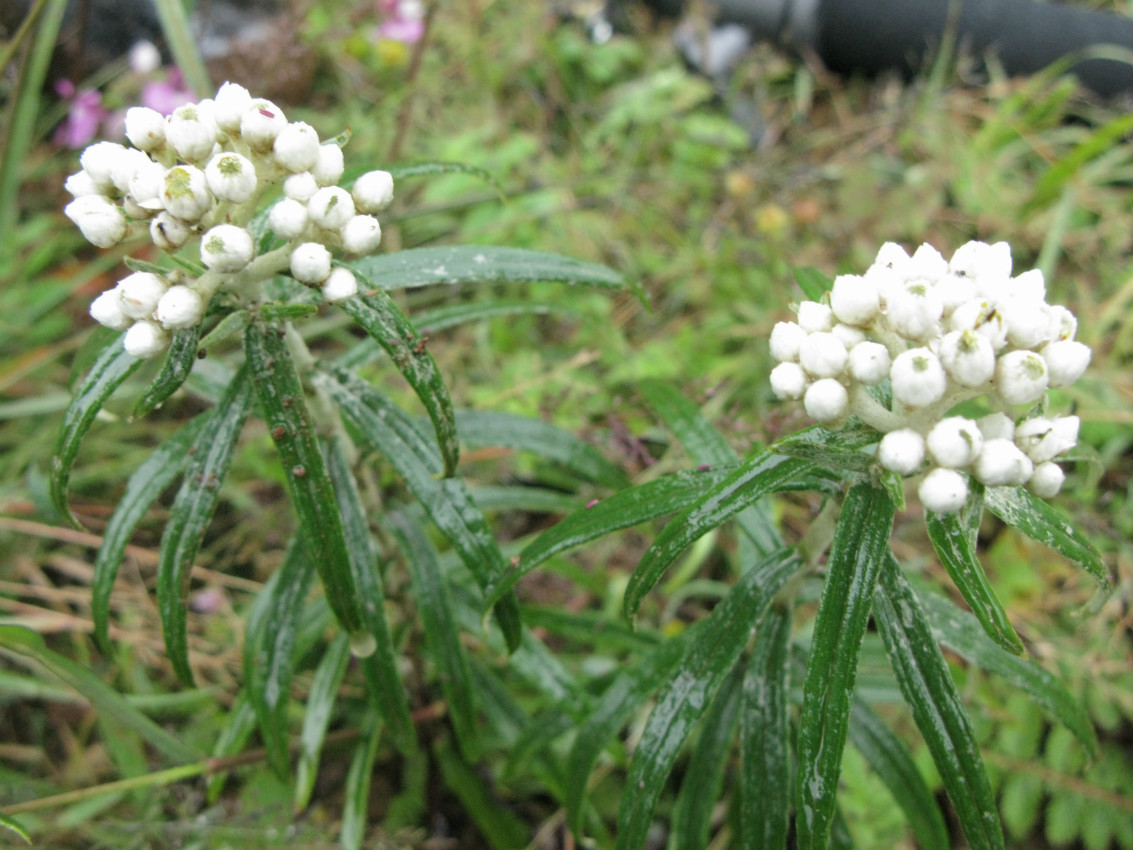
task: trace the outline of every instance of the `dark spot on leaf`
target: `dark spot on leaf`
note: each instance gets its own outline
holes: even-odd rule
[[[272,429],[271,433],[272,439],[278,442],[283,439],[287,435],[287,431],[285,427],[281,425],[277,425]]]
[[[298,477],[305,477],[306,473],[305,467],[301,465],[298,465],[292,468],[292,474]]]

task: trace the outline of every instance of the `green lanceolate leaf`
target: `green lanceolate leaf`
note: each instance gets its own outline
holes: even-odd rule
[[[931,542],[957,588],[972,609],[988,636],[1004,649],[1017,655],[1025,654],[1024,645],[1011,625],[1002,606],[990,584],[976,554],[977,535],[983,511],[983,487],[974,483],[972,496],[962,511],[945,515],[926,510],[926,524]]]
[[[948,668],[917,598],[903,575],[895,558],[890,554],[885,560],[874,602],[875,616],[901,690],[912,710],[914,719],[931,753],[969,844],[973,850],[998,850],[1005,845],[993,794],[979,752],[974,733]]]
[[[18,822],[10,818],[0,815],[0,828],[5,828],[13,832],[29,845],[33,844],[29,834]]]
[[[255,711],[247,697],[246,686],[229,712],[211,753],[214,759],[235,755],[241,751],[255,729],[257,720]],[[215,805],[230,774],[222,771],[213,774],[206,781],[206,798],[210,805]]]
[[[71,470],[82,440],[105,402],[122,383],[141,365],[142,361],[127,353],[123,348],[122,335],[118,335],[100,354],[85,377],[74,390],[73,398],[66,412],[61,430],[56,443],[52,464],[51,491],[52,503],[61,516],[66,517],[76,527],[81,525],[71,512],[67,500],[67,491]]]
[[[334,438],[328,453],[328,469],[342,513],[343,526],[355,584],[362,602],[361,608],[367,631],[376,641],[375,652],[359,660],[371,695],[396,744],[405,751],[416,746],[415,734],[406,694],[397,669],[397,656],[385,614],[384,591],[361,499],[350,470],[341,438]]]
[[[316,668],[307,697],[300,740],[300,749],[297,762],[293,806],[295,811],[303,811],[307,807],[313,791],[323,744],[340,685],[350,656],[348,636],[340,632],[327,649]]]
[[[760,452],[744,462],[700,501],[670,521],[645,553],[628,582],[623,607],[623,615],[632,622],[644,597],[655,585],[669,565],[693,542],[734,515],[808,470],[810,463],[764,452]]]
[[[531,836],[527,824],[499,802],[481,773],[473,768],[450,747],[442,742],[432,750],[445,785],[456,797],[492,850],[509,850],[530,846]]]
[[[995,673],[1022,690],[1067,727],[1085,747],[1092,758],[1097,756],[1098,744],[1092,721],[1079,702],[1055,676],[1034,662],[1008,653],[987,638],[970,614],[958,608],[949,600],[933,592],[922,592],[919,597],[935,637],[942,644],[962,657],[989,672]]]
[[[770,448],[774,453],[805,460],[814,465],[829,469],[868,473],[875,465],[875,458],[858,450],[879,441],[881,434],[868,427],[848,427],[836,432],[829,432],[819,426],[814,426],[781,439]]]
[[[704,714],[723,680],[730,672],[772,598],[801,566],[801,562],[793,552],[782,550],[749,570],[699,627],[689,643],[678,674],[662,689],[635,749],[626,785],[634,791],[623,796],[619,810],[616,850],[635,850],[644,844],[664,784],[691,729]]]
[[[437,670],[451,720],[461,750],[469,760],[475,761],[480,749],[476,710],[475,692],[466,654],[460,642],[459,627],[447,584],[431,544],[418,527],[401,513],[388,514],[388,525],[406,559],[416,607],[421,620],[430,656]]]
[[[850,722],[849,735],[850,741],[884,783],[907,817],[920,850],[948,850],[952,846],[942,812],[926,782],[918,770],[908,749],[863,699],[855,696]]]
[[[375,716],[370,716],[366,721],[363,735],[354,752],[347,774],[340,840],[343,850],[360,850],[366,832],[371,781],[378,752],[382,726]]]
[[[832,288],[833,282],[829,277],[812,267],[800,267],[793,270],[794,278],[808,300],[819,301]]]
[[[1089,573],[1099,584],[1104,592],[1111,593],[1113,587],[1109,572],[1096,548],[1084,534],[1071,522],[1046,503],[1023,488],[994,487],[987,490],[985,500],[987,507],[1001,519],[1035,541],[1053,549]]]
[[[176,738],[133,706],[90,669],[47,648],[42,636],[26,628],[0,625],[0,647],[33,660],[37,662],[83,696],[99,715],[133,731],[150,744],[171,762],[186,763],[199,759],[202,754],[193,747]]]
[[[720,468],[682,472],[622,490],[564,518],[525,547],[518,559],[490,590],[489,601],[510,589],[519,578],[557,554],[619,530],[686,508],[700,499],[735,470],[734,465]]]
[[[372,387],[346,373],[339,372],[332,375],[318,373],[312,378],[335,402],[346,419],[357,431],[368,446],[382,454],[397,471],[438,528],[451,543],[460,558],[483,590],[494,586],[506,569],[506,563],[483,515],[476,507],[470,492],[461,479],[435,479],[429,459],[436,457],[436,448],[425,442],[408,421],[389,414],[386,402]],[[519,646],[521,635],[518,602],[513,592],[500,597],[495,607],[495,615],[509,648],[513,650]]]
[[[221,484],[226,476],[238,438],[251,405],[252,388],[247,368],[241,368],[199,431],[189,450],[190,460],[163,534],[157,574],[157,599],[169,658],[176,674],[185,684],[192,684],[193,678],[188,655],[186,597],[191,569],[200,547],[205,530],[211,520],[219,500]]]
[[[799,850],[816,850],[828,846],[836,807],[836,793],[848,728],[851,697],[877,579],[887,552],[896,507],[884,489],[868,481],[854,485],[848,492],[831,544],[828,573],[819,605],[805,674],[798,744],[798,768],[796,794],[796,823]]]
[[[300,538],[295,538],[284,560],[260,593],[247,624],[244,651],[244,671],[249,699],[256,713],[261,736],[271,766],[283,778],[290,772],[290,760],[287,712],[295,662],[297,636],[305,600],[315,574],[314,565]]]
[[[169,350],[161,370],[136,404],[132,416],[137,417],[144,416],[162,404],[184,383],[198,357],[200,325],[189,328],[180,329],[173,334]]]
[[[390,167],[389,172],[395,181],[406,178],[423,177],[454,173],[475,176],[482,180],[498,192],[502,192],[500,185],[492,173],[476,166],[455,162],[425,162]]]
[[[156,499],[181,473],[189,462],[189,450],[208,417],[208,413],[197,416],[158,447],[131,475],[119,503],[107,524],[93,570],[91,610],[95,636],[104,651],[110,651],[109,628],[109,608],[112,591],[125,550],[134,529]]]
[[[388,294],[380,289],[371,294],[351,299],[340,305],[386,352],[422,402],[432,422],[444,464],[446,477],[454,475],[459,459],[459,445],[454,412],[451,399],[436,362],[427,349],[427,343]]]
[[[511,414],[485,411],[458,411],[456,419],[462,442],[471,447],[499,447],[532,452],[543,458],[559,463],[583,479],[616,489],[628,486],[628,478],[620,468],[609,461],[596,449],[570,432],[543,421]]]
[[[327,600],[338,622],[352,637],[366,633],[360,602],[354,580],[338,501],[325,464],[322,445],[305,401],[304,392],[285,338],[285,326],[273,323],[253,323],[245,331],[245,348],[254,386],[267,426],[283,467],[289,492],[297,514],[305,546],[319,574]]]
[[[759,626],[752,655],[743,683],[741,714],[741,784],[740,821],[742,846],[786,850],[789,825],[790,800],[790,768],[788,698],[790,664],[789,651],[791,613],[789,609],[773,605],[768,610]]]

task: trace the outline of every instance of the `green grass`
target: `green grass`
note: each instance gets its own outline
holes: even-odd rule
[[[1072,616],[1090,603],[1091,584],[1051,554],[993,526],[986,529],[992,581],[1035,656],[1087,700],[1104,752],[1093,768],[1059,753],[1055,735],[1015,728],[1038,720],[994,712],[980,722],[1015,847],[1081,838],[1090,849],[1106,846],[1073,807],[1102,802],[1115,823],[1133,810],[1128,771],[1133,704],[1128,623],[1121,606],[1133,588],[1129,450],[1133,437],[1132,153],[1121,109],[1091,102],[1062,79],[1040,77],[967,86],[949,62],[916,83],[842,80],[759,47],[732,83],[728,103],[758,113],[765,135],[755,145],[707,84],[684,71],[663,27],[594,47],[573,24],[553,25],[539,4],[467,2],[438,8],[416,73],[407,65],[381,66],[316,7],[306,30],[323,55],[310,102],[287,107],[327,136],[350,127],[349,162],[385,165],[450,159],[491,172],[504,198],[478,178],[458,174],[405,180],[384,227],[389,248],[470,242],[542,249],[608,264],[641,287],[649,306],[630,296],[547,287],[504,293],[569,308],[575,316],[523,316],[441,331],[428,341],[459,407],[539,415],[584,437],[637,477],[648,455],[670,470],[685,464],[634,388],[643,378],[661,378],[695,401],[741,452],[795,429],[800,414],[771,400],[766,337],[797,294],[791,268],[813,266],[828,274],[865,268],[882,242],[932,243],[946,253],[971,238],[1011,241],[1017,268],[1042,267],[1051,297],[1078,313],[1081,338],[1095,347],[1091,372],[1059,401],[1076,407],[1097,460],[1079,464],[1057,506],[1083,524],[1119,574],[1115,597],[1092,619]],[[344,816],[374,846],[421,847],[441,820],[458,847],[507,846],[513,833],[561,835],[560,780],[542,759],[508,758],[514,746],[540,752],[524,718],[557,722],[534,659],[510,669],[473,622],[464,624],[487,724],[478,763],[463,764],[446,729],[434,671],[425,668],[407,575],[387,576],[392,630],[407,662],[415,724],[429,754],[415,763],[380,736],[371,750],[358,711],[335,714],[310,805],[293,813],[291,787],[275,776],[255,734],[222,747],[242,681],[239,646],[252,600],[282,559],[287,506],[265,433],[239,454],[203,547],[195,589],[220,600],[211,613],[191,616],[190,645],[206,659],[198,690],[181,690],[165,658],[151,587],[164,516],[154,510],[141,528],[111,599],[116,656],[101,654],[91,638],[89,587],[96,540],[60,528],[45,484],[51,451],[73,379],[90,362],[88,301],[124,273],[117,257],[94,253],[62,216],[62,180],[78,159],[45,141],[45,125],[21,158],[17,223],[0,243],[0,623],[31,626],[54,653],[80,664],[126,696],[120,715],[97,710],[38,662],[0,649],[0,807],[75,791],[79,797],[15,816],[40,847],[333,847]],[[72,481],[72,498],[98,533],[136,463],[199,404],[181,397],[140,422],[119,402],[85,440]],[[519,585],[522,600],[549,610],[611,612],[649,537],[636,531],[550,564]],[[553,635],[560,663],[594,685],[638,642],[681,629],[708,608],[713,596],[672,586],[674,615],[655,593],[643,610],[643,634]],[[893,806],[858,759],[847,764],[846,781],[863,783],[842,802],[859,847],[908,840]],[[624,782],[624,750],[599,764],[588,831],[607,840]],[[550,479],[536,461],[472,456],[464,474],[485,484]],[[183,774],[141,736],[147,716],[192,750],[215,756]],[[295,670],[288,726],[296,742],[320,655],[312,649]],[[957,667],[964,695],[1008,706],[1007,687]],[[544,517],[501,511],[494,518],[505,545],[541,527]],[[727,581],[734,542],[723,535],[704,560],[703,576]],[[419,290],[402,301],[408,313],[477,296]],[[800,534],[816,506],[786,499],[781,512],[787,534]],[[913,560],[937,577],[914,521],[898,529]],[[1039,789],[1019,787],[1020,763],[1042,762]],[[321,648],[325,612],[311,612],[307,645]],[[368,756],[375,766],[368,790],[349,777],[365,772]],[[361,677],[348,670],[343,693],[357,697]],[[383,389],[411,397],[382,371]],[[0,90],[13,110],[18,91]],[[1131,846],[1116,828],[1113,846]]]

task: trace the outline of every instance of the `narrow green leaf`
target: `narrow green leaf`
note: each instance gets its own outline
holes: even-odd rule
[[[770,448],[772,452],[808,461],[812,465],[824,467],[828,469],[865,473],[869,473],[877,461],[873,456],[859,451],[863,447],[879,441],[882,435],[869,427],[848,427],[836,432],[829,432],[819,426],[814,426],[781,439]]]
[[[790,665],[789,644],[792,613],[787,608],[774,605],[768,609],[757,631],[753,653],[744,679],[741,732],[741,763],[740,842],[743,846],[764,848],[768,850],[786,850],[791,802],[790,787],[790,761],[788,703]]]
[[[972,615],[958,608],[949,600],[930,590],[917,594],[935,636],[939,642],[965,659],[992,673],[999,675],[1012,685],[1022,690],[1068,728],[1083,745],[1092,758],[1098,755],[1098,743],[1091,717],[1057,677],[1034,662],[1008,653],[987,638]]]
[[[850,721],[849,740],[885,784],[895,800],[904,812],[921,850],[948,850],[952,845],[941,809],[915,763],[907,747],[860,696],[855,696]]]
[[[93,569],[91,610],[95,637],[102,649],[108,653],[111,649],[109,634],[109,607],[113,588],[126,547],[138,523],[156,499],[182,473],[189,461],[189,450],[210,414],[205,413],[196,417],[160,445],[130,476],[123,495],[107,524]]]
[[[53,504],[60,515],[67,518],[76,528],[81,525],[71,512],[67,501],[67,491],[71,470],[82,440],[105,402],[122,383],[141,365],[142,361],[125,352],[122,343],[122,335],[119,335],[102,351],[83,380],[75,387],[72,400],[65,414],[63,424],[54,449],[50,490]]]
[[[350,655],[349,641],[345,633],[340,632],[328,647],[316,667],[307,698],[300,739],[300,748],[297,761],[293,800],[294,811],[303,811],[310,801],[316,779],[320,757],[331,715],[338,696],[338,692]]]
[[[1064,517],[1044,501],[1023,488],[994,487],[987,490],[985,500],[987,507],[1001,519],[1035,541],[1053,549],[1090,574],[1099,584],[1104,594],[1112,593],[1113,585],[1109,572],[1095,546],[1071,521]]]
[[[724,599],[701,624],[682,661],[680,671],[660,692],[634,752],[626,784],[633,792],[623,796],[619,810],[616,850],[635,850],[644,844],[660,793],[688,734],[707,709],[721,682],[731,671],[772,598],[802,565],[793,551],[781,550],[748,571]]]
[[[445,467],[445,476],[453,476],[459,461],[459,444],[452,402],[438,366],[427,348],[426,340],[421,336],[389,295],[381,290],[375,290],[371,295],[349,299],[341,306],[386,352],[422,402],[432,422]]]
[[[798,744],[798,767],[796,794],[796,826],[799,850],[817,850],[828,846],[836,807],[836,793],[848,728],[850,701],[874,591],[886,553],[896,508],[885,490],[867,481],[853,485],[847,494],[831,545],[827,578],[819,604],[805,676]]]
[[[375,640],[375,651],[360,661],[370,695],[397,745],[405,752],[416,747],[415,732],[406,695],[397,667],[397,655],[385,614],[385,594],[361,499],[347,460],[342,438],[335,437],[331,442],[328,454],[328,469],[342,513],[343,526],[355,585],[362,603],[362,612],[367,631]]]
[[[808,300],[819,301],[832,287],[833,281],[826,275],[812,267],[801,267],[793,269],[794,278]]]
[[[477,487],[471,491],[475,503],[481,511],[517,511],[528,513],[569,514],[584,507],[582,500],[576,495],[548,488],[520,485],[508,486],[485,486]]]
[[[1035,184],[1033,195],[1027,204],[1027,209],[1032,211],[1046,205],[1061,193],[1065,184],[1089,162],[1104,153],[1112,150],[1133,131],[1133,115],[1122,114],[1092,132],[1070,152],[1051,165]]]
[[[371,715],[366,719],[363,735],[355,750],[348,769],[339,842],[343,850],[360,850],[369,824],[368,807],[373,770],[379,749],[382,725],[375,716]]]
[[[0,814],[0,827],[6,828],[13,832],[29,845],[33,844],[29,834],[17,821]]]
[[[211,753],[212,758],[217,759],[234,755],[241,751],[256,728],[257,720],[255,711],[247,697],[246,687],[240,693],[236,702],[228,713]],[[229,772],[222,771],[209,776],[206,782],[206,798],[210,805],[215,805],[230,775]]]
[[[709,844],[713,812],[722,792],[732,742],[740,716],[743,667],[738,664],[733,673],[725,679],[699,726],[699,733],[682,779],[672,818],[672,838],[677,848],[707,848]]]
[[[914,719],[931,753],[969,844],[973,850],[998,850],[1005,846],[993,795],[979,752],[972,727],[950,674],[947,663],[938,646],[916,596],[904,577],[895,558],[890,553],[884,563],[874,601],[875,616],[901,690],[912,710]]]
[[[623,605],[623,615],[632,622],[644,597],[655,585],[669,565],[693,542],[734,515],[808,470],[810,463],[760,451],[745,461],[731,474],[711,490],[700,502],[685,510],[667,524],[642,557],[628,583]]]
[[[414,601],[421,619],[429,654],[436,668],[454,730],[462,752],[472,762],[478,758],[480,747],[475,695],[466,654],[460,640],[457,618],[445,579],[431,544],[419,528],[407,517],[396,512],[387,514],[386,521],[405,557],[410,577]]]
[[[136,404],[132,416],[136,418],[144,416],[165,402],[184,382],[190,373],[198,357],[200,333],[200,324],[195,326],[178,330],[173,334],[170,346],[161,370]]]
[[[251,323],[245,331],[245,348],[258,400],[285,473],[285,478],[308,552],[318,571],[328,603],[341,626],[351,636],[364,632],[365,626],[345,539],[339,504],[325,464],[322,443],[317,434],[305,401],[303,388],[286,342],[284,326],[276,323]]]
[[[238,438],[251,405],[252,390],[247,368],[241,368],[227,388],[219,403],[213,408],[189,450],[190,460],[163,534],[157,574],[157,599],[169,658],[176,674],[186,684],[193,684],[193,677],[188,656],[186,597],[191,568],[219,500],[221,484],[226,476]]]
[[[402,179],[452,173],[465,174],[477,177],[485,182],[502,195],[502,190],[494,175],[490,172],[479,167],[463,163],[462,162],[431,162],[410,164],[399,166],[392,166],[389,170],[395,181]]]
[[[369,446],[382,454],[397,471],[433,521],[448,540],[482,589],[491,588],[508,567],[483,515],[476,507],[469,490],[460,478],[436,480],[427,459],[436,455],[435,447],[422,443],[419,433],[409,424],[388,413],[388,406],[379,393],[367,384],[346,373],[339,372],[332,375],[317,372],[312,378],[337,404],[342,414],[356,429]],[[498,598],[494,613],[510,650],[519,646],[521,634],[518,602],[513,592]]]
[[[474,769],[461,759],[460,754],[442,742],[432,750],[445,785],[459,800],[464,811],[472,820],[481,834],[493,850],[514,850],[529,847],[531,839],[530,830],[526,823],[506,807],[491,793],[482,773]]]
[[[1003,608],[989,582],[976,554],[977,537],[984,504],[984,488],[976,483],[973,487],[973,493],[964,509],[958,513],[944,514],[926,511],[926,524],[930,540],[942,563],[989,637],[1004,649],[1017,655],[1025,654],[1025,647],[1011,625]]]
[[[497,412],[462,410],[457,413],[456,420],[462,441],[470,447],[501,447],[519,451],[527,451],[562,465],[583,479],[616,489],[628,486],[628,478],[621,468],[609,461],[593,446],[569,432],[549,423],[527,417]]]
[[[197,749],[181,741],[142,713],[102,680],[95,672],[80,664],[47,648],[42,636],[24,627],[0,625],[0,647],[35,661],[73,688],[88,701],[98,714],[136,733],[173,763],[185,763],[197,760],[203,756]]]
[[[623,277],[605,266],[551,253],[489,245],[462,245],[420,248],[370,256],[345,264],[367,280],[385,291],[442,284],[451,285],[466,283],[519,283],[552,282],[570,285],[583,285],[622,290],[626,285]]]
[[[313,560],[300,538],[295,538],[282,563],[259,594],[247,626],[244,651],[244,672],[248,697],[256,713],[261,736],[269,763],[281,778],[290,774],[290,747],[287,712],[296,658],[296,645],[304,603],[315,574]]]

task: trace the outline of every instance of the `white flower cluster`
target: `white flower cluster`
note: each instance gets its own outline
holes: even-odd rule
[[[1012,408],[1038,403],[1049,389],[1069,386],[1083,374],[1091,359],[1090,347],[1074,339],[1078,322],[1066,307],[1047,304],[1045,284],[1039,269],[1013,276],[1009,244],[968,242],[947,260],[930,245],[923,245],[911,256],[896,243],[886,243],[864,275],[839,275],[823,302],[805,301],[798,306],[797,321],[776,323],[770,338],[771,355],[779,362],[770,375],[773,392],[781,399],[801,399],[808,414],[824,426],[836,426],[852,414],[885,433],[877,452],[881,466],[902,475],[924,475],[918,492],[927,510],[957,512],[967,501],[969,475],[986,486],[1027,486],[1044,499],[1058,493],[1065,475],[1053,459],[1077,444],[1079,417],[1016,416]],[[993,413],[976,420],[949,414],[957,404],[984,395]],[[884,408],[867,389],[888,380],[893,409]]]
[[[103,325],[126,332],[125,349],[137,357],[152,357],[169,347],[169,331],[199,324],[211,297],[222,287],[246,294],[265,280],[288,269],[297,281],[320,288],[329,302],[343,301],[358,293],[357,281],[347,268],[332,265],[331,245],[356,256],[374,252],[381,242],[381,228],[375,215],[393,200],[393,178],[387,171],[372,171],[357,179],[350,192],[337,185],[344,173],[343,150],[334,142],[323,144],[310,124],[287,121],[282,111],[270,101],[254,98],[243,86],[225,82],[214,98],[179,107],[168,118],[147,107],[132,107],[126,114],[126,135],[133,147],[102,141],[87,148],[80,157],[81,171],[68,177],[65,186],[74,198],[64,210],[91,243],[107,249],[147,229],[154,243],[165,252],[175,253],[199,237],[201,262],[208,271],[196,278],[180,273],[135,272],[93,301],[90,314]],[[268,186],[282,182],[283,198],[270,209],[269,226],[287,245],[258,257],[249,225]]]

